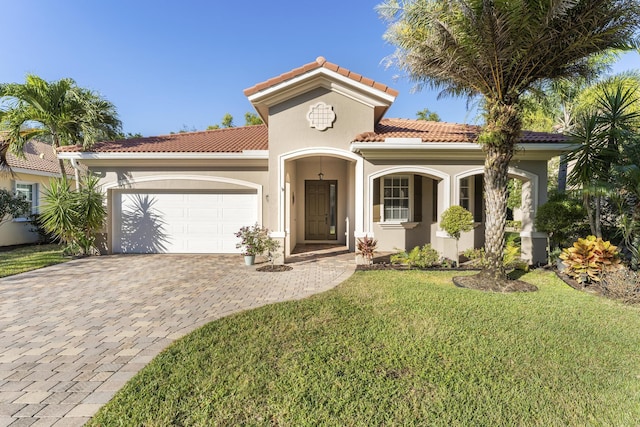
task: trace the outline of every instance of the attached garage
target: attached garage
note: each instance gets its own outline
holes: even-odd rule
[[[242,226],[255,224],[258,220],[259,201],[257,192],[253,190],[240,191],[236,190],[198,191],[154,190],[120,190],[114,192],[112,201],[113,253],[239,253],[235,246],[238,240],[234,235]]]

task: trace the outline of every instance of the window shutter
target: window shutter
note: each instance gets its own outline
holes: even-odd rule
[[[421,175],[414,175],[414,196],[413,207],[414,211],[413,220],[415,222],[422,222],[422,179],[423,179]]]
[[[479,174],[474,176],[474,222],[482,222],[484,209],[483,204],[484,197],[483,196],[484,189],[483,186],[483,175]]]
[[[434,179],[431,180],[432,190],[432,222],[434,223],[438,222],[438,186],[439,182]]]
[[[380,183],[381,179],[379,178],[374,180],[373,185],[373,198],[372,202],[373,214],[373,222],[381,222],[381,213],[380,190]]]

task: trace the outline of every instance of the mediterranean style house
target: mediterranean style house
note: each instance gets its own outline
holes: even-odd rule
[[[59,163],[51,145],[35,141],[30,141],[25,144],[24,159],[9,152],[7,154],[7,162],[12,172],[6,172],[0,175],[0,188],[21,194],[29,201],[31,208],[31,214],[37,214],[40,210],[43,193],[50,179],[61,176]],[[40,237],[30,222],[30,214],[22,218],[14,218],[0,225],[0,246],[20,245],[38,242]],[[65,171],[70,178],[74,176],[74,170],[70,167]]]
[[[336,243],[354,250],[357,238],[368,235],[377,238],[379,251],[402,250],[429,243],[446,257],[454,258],[455,241],[439,228],[440,215],[451,205],[460,205],[472,211],[477,227],[462,237],[459,248],[482,247],[484,235],[482,181],[484,153],[475,140],[480,128],[476,126],[446,123],[383,118],[399,93],[391,88],[319,58],[312,62],[244,90],[265,125],[240,127],[98,143],[89,152],[77,147],[62,147],[58,157],[71,160],[75,167],[84,166],[101,177],[108,201],[108,222],[105,230],[104,249],[109,253],[237,253],[235,233],[243,225],[261,224],[271,230],[271,236],[281,241],[282,260],[291,254],[297,244]],[[533,221],[537,207],[546,201],[547,161],[568,148],[562,135],[524,132],[509,174],[522,181],[522,257],[531,263],[545,260],[546,236],[535,231]]]

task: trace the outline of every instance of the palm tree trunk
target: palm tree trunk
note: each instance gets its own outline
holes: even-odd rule
[[[566,154],[561,154],[559,162],[559,166],[557,182],[557,191],[560,193],[565,193],[566,189],[567,177],[567,158]]]
[[[55,154],[57,158],[57,148],[61,146],[60,145],[59,137],[55,130],[53,128],[52,130],[52,145],[54,153]],[[63,182],[66,184],[67,180],[66,170],[65,169],[64,160],[58,157],[59,166]]]
[[[506,274],[503,263],[503,254],[505,243],[505,232],[507,216],[507,203],[508,193],[507,189],[508,175],[508,166],[512,155],[502,152],[497,146],[487,147],[484,170],[485,203],[486,207],[485,224],[485,233],[486,273],[498,280],[506,279]]]
[[[594,220],[595,232],[595,236],[598,237],[602,238],[602,228],[601,224],[602,212],[601,214],[602,208],[602,196],[598,194],[595,198],[595,216]]]
[[[596,229],[593,212],[593,209],[591,205],[590,196],[585,192],[583,192],[583,207],[584,205],[586,211],[591,233],[594,235],[596,234]]]
[[[522,124],[519,105],[515,99],[509,103],[504,100],[492,100],[486,99],[486,126],[479,138],[485,152],[484,176],[485,204],[485,245],[486,265],[483,272],[486,276],[499,282],[504,282],[507,278],[503,260],[503,253],[505,245],[505,233],[507,217],[508,181],[508,172],[509,164],[513,156],[516,142],[521,132]]]

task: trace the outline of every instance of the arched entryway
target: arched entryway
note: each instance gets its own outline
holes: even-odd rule
[[[348,151],[325,147],[319,147],[294,151],[280,156],[283,196],[280,202],[281,222],[285,237],[284,246],[285,256],[289,256],[299,244],[334,244],[354,248],[354,234],[362,228],[362,158]]]

